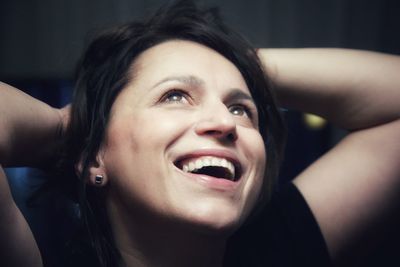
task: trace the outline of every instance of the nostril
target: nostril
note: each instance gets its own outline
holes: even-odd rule
[[[238,138],[237,137],[236,133],[229,133],[227,136],[227,138],[228,140],[233,142],[234,141]]]
[[[196,123],[195,130],[195,132],[199,135],[204,136],[208,136],[227,141],[232,142],[237,140],[236,124],[233,122],[225,120],[209,119],[207,120],[202,120]]]
[[[210,136],[214,136],[215,138],[228,140],[228,141],[232,142],[236,141],[237,137],[237,136],[236,132],[228,132],[213,130],[211,130],[204,133]]]
[[[216,136],[220,136],[222,133],[221,131],[213,130],[208,130],[204,132],[206,133],[204,134]]]

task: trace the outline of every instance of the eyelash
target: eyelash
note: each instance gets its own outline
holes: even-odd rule
[[[250,108],[245,105],[241,104],[234,104],[228,107],[228,108],[230,112],[234,115],[232,111],[232,108],[238,108],[238,107],[242,109],[243,113],[245,113],[250,119],[253,118],[253,114]],[[237,116],[242,116],[242,114],[241,114]]]
[[[189,103],[190,96],[185,92],[181,90],[177,89],[172,89],[164,94],[161,98],[160,102],[171,103],[176,103],[180,102],[185,98]],[[178,95],[178,93],[181,98],[182,96],[182,99],[178,100],[169,100],[169,98],[175,95]]]
[[[186,92],[180,89],[172,89],[167,92],[161,97],[160,102],[165,103],[173,104],[175,103],[179,103],[185,99],[186,101],[190,103],[191,99],[190,95]],[[244,104],[236,103],[238,104],[233,104],[229,106],[228,105],[228,110],[234,115],[232,111],[232,108],[241,108],[246,115],[251,119],[253,118],[253,110]],[[170,100],[169,98],[173,96],[178,95],[182,98],[178,100]],[[237,115],[237,116],[241,116],[244,114],[239,114],[241,115]]]

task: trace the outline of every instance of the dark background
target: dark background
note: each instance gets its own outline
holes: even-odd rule
[[[156,7],[165,2],[160,0],[140,1],[126,0],[0,0],[0,77],[10,79],[62,79],[71,78],[76,61],[82,51],[88,32],[107,26],[143,17]],[[251,0],[209,0],[202,3],[220,6],[227,22],[248,37],[256,46],[271,47],[333,47],[343,47],[375,50],[396,53],[400,53],[400,40],[398,31],[400,6],[397,0]]]
[[[92,0],[0,0],[0,80],[5,81],[54,106],[61,106],[68,102],[73,84],[74,67],[91,34],[101,28],[144,17],[166,1]],[[400,1],[390,0],[261,0],[253,1],[225,0],[199,2],[220,7],[227,23],[242,33],[257,47],[338,47],[363,49],[400,54]],[[26,198],[42,181],[41,175],[31,170],[23,168],[7,170],[16,200],[30,222],[40,246],[48,248],[44,254],[57,255],[58,242],[69,234],[68,225],[59,203],[47,203],[45,207],[28,207],[25,202]],[[289,180],[340,139],[344,132],[328,125],[315,129],[304,123],[304,114],[290,111],[286,113],[289,130],[288,152],[282,170],[281,181]],[[397,232],[391,234],[392,238],[386,238],[359,266],[400,266],[399,260],[395,258],[395,251],[400,248],[396,241],[399,236]]]

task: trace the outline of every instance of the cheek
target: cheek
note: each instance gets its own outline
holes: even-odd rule
[[[247,147],[247,151],[246,152],[253,162],[253,163],[258,172],[264,174],[267,158],[264,141],[261,135],[258,131],[254,130],[250,130],[248,134],[247,133],[246,143],[245,147]]]
[[[149,111],[147,112],[137,112],[128,116],[120,116],[111,122],[107,131],[106,142],[104,156],[104,161],[107,174],[110,178],[111,188],[110,193],[116,196],[120,194],[120,198],[125,198],[124,202],[131,202],[140,203],[144,206],[152,205],[158,201],[165,186],[162,179],[150,179],[153,177],[160,177],[166,173],[165,165],[161,164],[165,159],[165,153],[168,147],[178,140],[185,128],[182,125],[182,121],[175,119],[171,121],[169,114],[163,114],[159,112]]]
[[[126,152],[144,153],[146,154],[155,149],[153,148],[161,148],[161,145],[165,146],[168,142],[173,142],[180,134],[180,128],[183,128],[182,122],[176,119],[176,116],[172,116],[175,119],[171,120],[171,116],[161,112],[150,111],[146,112],[139,112],[137,111],[132,114],[123,118],[119,118],[118,121],[114,121],[109,127],[106,138],[108,147],[116,149],[126,150]]]
[[[130,175],[129,170],[130,169],[125,167],[133,163],[135,160],[135,154],[134,152],[139,150],[138,143],[133,141],[139,137],[135,136],[135,133],[129,128],[133,127],[129,124],[125,124],[120,121],[116,121],[111,123],[107,131],[105,142],[103,149],[103,153],[104,161],[103,159],[104,168],[108,177],[112,185],[117,181],[119,183],[124,180],[122,178]]]
[[[145,121],[133,118],[128,120],[119,119],[111,124],[107,133],[106,143],[104,151],[104,165],[106,173],[109,179],[108,199],[112,202],[119,203],[117,206],[126,207],[131,211],[137,212],[147,207],[154,205],[153,200],[155,197],[148,188],[158,188],[155,180],[147,179],[147,175],[157,176],[156,171],[152,166],[155,163],[151,160],[156,160],[154,154],[154,148],[157,144],[153,143],[147,130],[148,126]]]
[[[245,152],[249,161],[251,166],[250,175],[250,179],[246,189],[248,198],[246,202],[247,208],[248,211],[252,209],[257,201],[262,190],[264,180],[266,163],[267,158],[266,155],[265,146],[262,138],[260,134],[256,131],[250,131],[247,135],[247,137],[244,142],[246,142],[243,146],[247,148]]]
[[[265,145],[264,141],[260,135],[259,140],[257,147],[256,154],[258,155],[257,158],[259,159],[257,163],[259,176],[258,182],[259,194],[262,190],[264,181],[265,178],[266,168],[268,158],[266,152]]]

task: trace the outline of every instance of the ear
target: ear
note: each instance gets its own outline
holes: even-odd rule
[[[108,178],[105,169],[103,157],[104,158],[103,150],[102,152],[101,148],[96,156],[96,157],[95,161],[91,162],[88,167],[88,175],[89,176],[85,177],[85,182],[92,186],[101,187],[105,186],[108,182]],[[81,158],[78,163],[75,166],[75,171],[78,176],[82,173],[83,169],[83,163]]]

